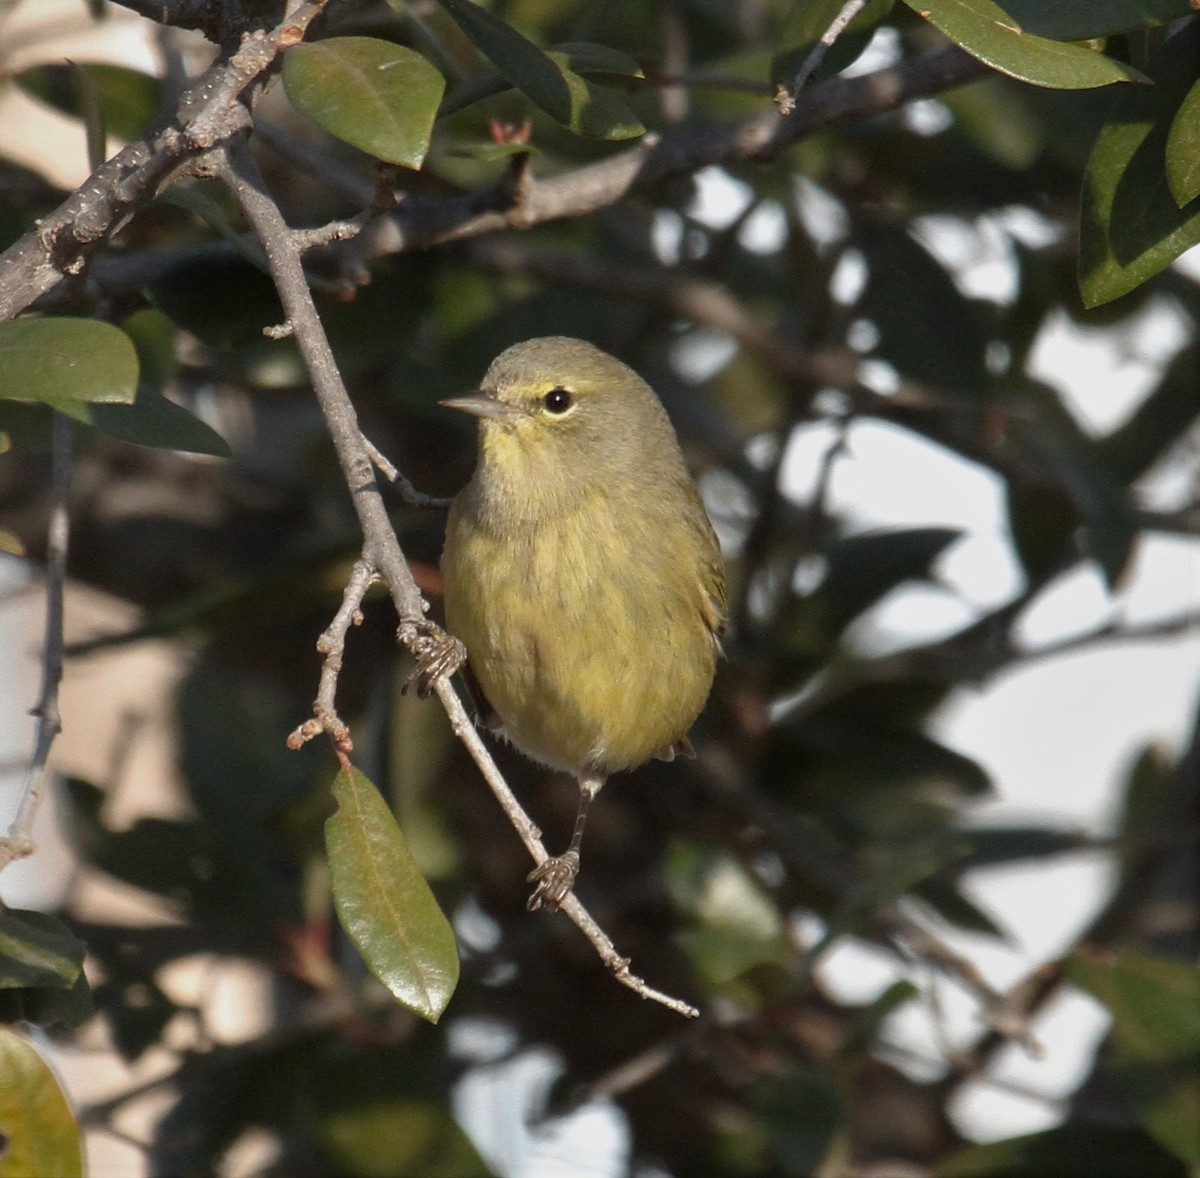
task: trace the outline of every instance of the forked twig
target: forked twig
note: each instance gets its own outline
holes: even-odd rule
[[[231,191],[263,246],[286,315],[307,368],[363,530],[365,545],[335,619],[323,637],[325,660],[314,723],[332,735],[340,757],[347,758],[345,729],[332,704],[344,639],[368,585],[376,578],[387,584],[400,619],[398,637],[411,652],[430,632],[424,603],[390,522],[374,472],[372,456],[339,372],[305,278],[296,241],[256,166],[243,137],[213,149],[206,162]],[[463,741],[537,865],[549,859],[537,830],[500,774],[448,679],[442,676],[433,685],[456,734]],[[653,989],[630,971],[628,962],[576,897],[572,896],[561,906],[622,985],[689,1018],[700,1013],[686,1002]],[[316,734],[303,725],[288,740],[296,745]]]

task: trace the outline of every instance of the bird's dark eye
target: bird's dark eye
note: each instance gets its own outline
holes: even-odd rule
[[[560,415],[566,412],[572,405],[574,400],[573,395],[564,387],[555,387],[545,394],[543,403],[547,411],[553,414]]]

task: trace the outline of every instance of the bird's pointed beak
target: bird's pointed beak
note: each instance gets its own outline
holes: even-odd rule
[[[481,392],[445,399],[438,402],[443,406],[462,411],[480,418],[498,419],[511,417],[521,412],[514,406],[501,400],[490,394]]]

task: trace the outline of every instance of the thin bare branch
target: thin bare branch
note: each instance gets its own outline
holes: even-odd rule
[[[266,252],[277,290],[313,384],[314,390],[332,438],[365,537],[364,554],[355,574],[361,582],[372,569],[387,585],[400,620],[398,639],[411,651],[428,632],[424,603],[388,518],[370,454],[310,294],[292,233],[265,185],[244,137],[212,151],[209,163],[231,191]],[[550,858],[536,828],[499,772],[447,677],[433,685],[455,732],[465,744],[537,865]],[[699,1013],[687,1003],[653,989],[630,971],[628,962],[579,901],[571,895],[561,908],[585,935],[619,982],[643,996],[690,1018]],[[353,615],[352,594],[348,592],[333,628],[335,641]],[[334,680],[336,668],[327,664]]]
[[[72,469],[72,432],[70,419],[57,412],[53,414],[50,510],[46,555],[45,592],[46,608],[45,632],[42,648],[42,682],[39,700],[32,712],[37,718],[33,751],[23,780],[17,812],[6,837],[0,839],[0,871],[14,860],[28,856],[35,850],[33,828],[45,788],[50,750],[62,727],[58,698],[64,663],[64,604],[69,534],[69,503]]]
[[[314,0],[296,6],[286,19],[273,30],[248,33],[235,53],[218,59],[181,98],[176,113],[164,119],[101,166],[57,210],[0,255],[0,320],[8,320],[69,277],[80,276],[87,256],[171,181],[178,171],[214,145],[227,140],[249,125],[250,109],[239,100],[254,83],[277,63],[281,49],[302,39],[307,26],[323,9],[329,0]]]
[[[780,94],[777,100],[781,114],[786,115],[795,109],[797,96],[819,67],[825,55],[848,25],[865,6],[868,0],[847,0],[829,27],[822,35],[795,75],[790,90]]]

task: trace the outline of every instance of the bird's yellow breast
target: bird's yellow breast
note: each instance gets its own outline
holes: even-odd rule
[[[638,504],[597,493],[564,514],[506,534],[484,524],[471,497],[459,497],[451,511],[443,560],[448,627],[464,642],[474,674],[512,743],[539,762],[574,773],[620,771],[667,752],[684,735],[703,707],[713,678],[717,649],[710,590],[711,558],[699,560],[695,544]]]

